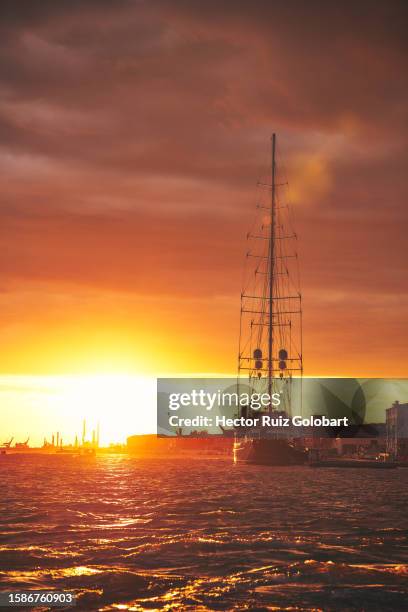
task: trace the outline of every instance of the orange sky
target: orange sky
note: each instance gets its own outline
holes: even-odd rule
[[[407,125],[406,6],[399,2],[358,2],[346,7],[329,3],[177,1],[167,2],[59,1],[4,3],[1,29],[3,57],[0,67],[0,165],[2,169],[0,221],[0,374],[55,374],[121,372],[148,374],[187,372],[235,373],[242,266],[247,246],[245,240],[256,199],[255,182],[267,171],[270,133],[277,131],[279,150],[287,168],[298,235],[304,303],[304,362],[307,375],[405,376],[407,371],[406,176]]]

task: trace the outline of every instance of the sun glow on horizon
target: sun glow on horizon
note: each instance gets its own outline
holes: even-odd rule
[[[115,374],[107,375],[87,375],[70,378],[64,386],[62,398],[62,411],[75,415],[77,423],[84,419],[88,421],[90,430],[100,424],[101,436],[101,444],[106,445],[112,442],[124,442],[128,436],[134,433],[145,433],[149,431],[155,426],[156,416],[156,386],[155,379],[138,376]]]
[[[81,440],[83,419],[87,424],[87,440],[91,439],[93,430],[100,426],[100,442],[102,446],[118,442],[123,443],[130,434],[149,433],[156,431],[156,378],[126,374],[97,374],[91,375],[59,376],[20,376],[16,375],[0,376],[0,394],[3,416],[2,436],[6,439],[13,436],[16,441],[30,436],[30,445],[35,446],[41,445],[45,437],[50,441],[53,433],[59,432],[65,444],[73,443],[76,435]]]

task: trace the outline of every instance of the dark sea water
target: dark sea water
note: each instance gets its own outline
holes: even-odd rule
[[[145,460],[123,456],[84,458],[54,456],[0,455],[0,589],[71,589],[79,594],[79,610],[355,610],[407,610],[408,585],[408,469],[387,470],[351,469],[327,469],[236,466],[225,460]]]

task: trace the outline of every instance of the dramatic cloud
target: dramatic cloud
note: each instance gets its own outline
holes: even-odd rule
[[[230,371],[234,370],[241,270],[257,179],[268,173],[270,132],[277,131],[281,168],[286,165],[300,244],[306,323],[305,361],[310,373],[336,369],[401,375],[405,367],[407,278],[406,231],[407,72],[406,2],[355,2],[351,5],[324,2],[234,1],[43,0],[39,2],[4,0],[0,5],[2,48],[0,60],[0,166],[2,170],[0,220],[2,336],[11,352],[3,354],[3,371],[33,370],[36,359],[15,356],[34,353],[41,326],[52,320],[64,330],[75,326],[93,302],[90,328],[102,319],[115,331],[118,320],[133,335],[137,321],[147,337],[163,339],[162,366],[172,370],[173,332],[195,340],[198,358],[182,360],[182,341],[178,345],[178,367]],[[49,347],[50,360],[60,363],[63,346],[52,333],[43,343]],[[55,311],[64,306],[69,295],[69,313],[55,319]],[[66,367],[74,367],[77,341]],[[111,307],[109,316],[100,305],[106,297]],[[19,304],[26,298],[26,311],[9,306]],[[187,322],[178,326],[176,312]]]

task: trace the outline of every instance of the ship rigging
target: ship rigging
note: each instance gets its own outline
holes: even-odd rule
[[[302,299],[300,290],[297,245],[297,235],[293,230],[289,205],[286,200],[284,190],[288,191],[288,182],[282,180],[283,168],[278,168],[276,157],[276,134],[271,137],[271,160],[270,181],[258,182],[259,198],[256,208],[257,214],[253,229],[246,235],[249,245],[244,288],[241,294],[238,370],[239,380],[244,374],[248,375],[251,388],[267,391],[271,397],[276,390],[285,389],[286,404],[285,409],[290,413],[291,393],[290,388],[293,377],[301,378],[303,373],[302,334]]]
[[[293,229],[290,209],[284,194],[288,181],[282,181],[283,167],[278,167],[276,159],[276,134],[271,139],[271,157],[270,180],[258,183],[259,191],[256,220],[247,237],[250,246],[247,252],[247,262],[244,286],[241,295],[238,367],[238,386],[243,386],[244,374],[248,376],[251,393],[267,393],[269,397],[280,392],[282,399],[278,410],[270,404],[261,417],[273,414],[291,423],[292,414],[302,415],[302,391],[303,359],[302,336],[302,299],[300,290],[297,246],[297,236]],[[296,447],[294,427],[279,425],[275,427],[254,426],[245,430],[243,435],[236,430],[233,449],[234,460],[249,463],[272,465],[288,465],[304,463],[306,459],[305,450]],[[251,406],[244,406],[240,411],[242,416],[252,416]]]

